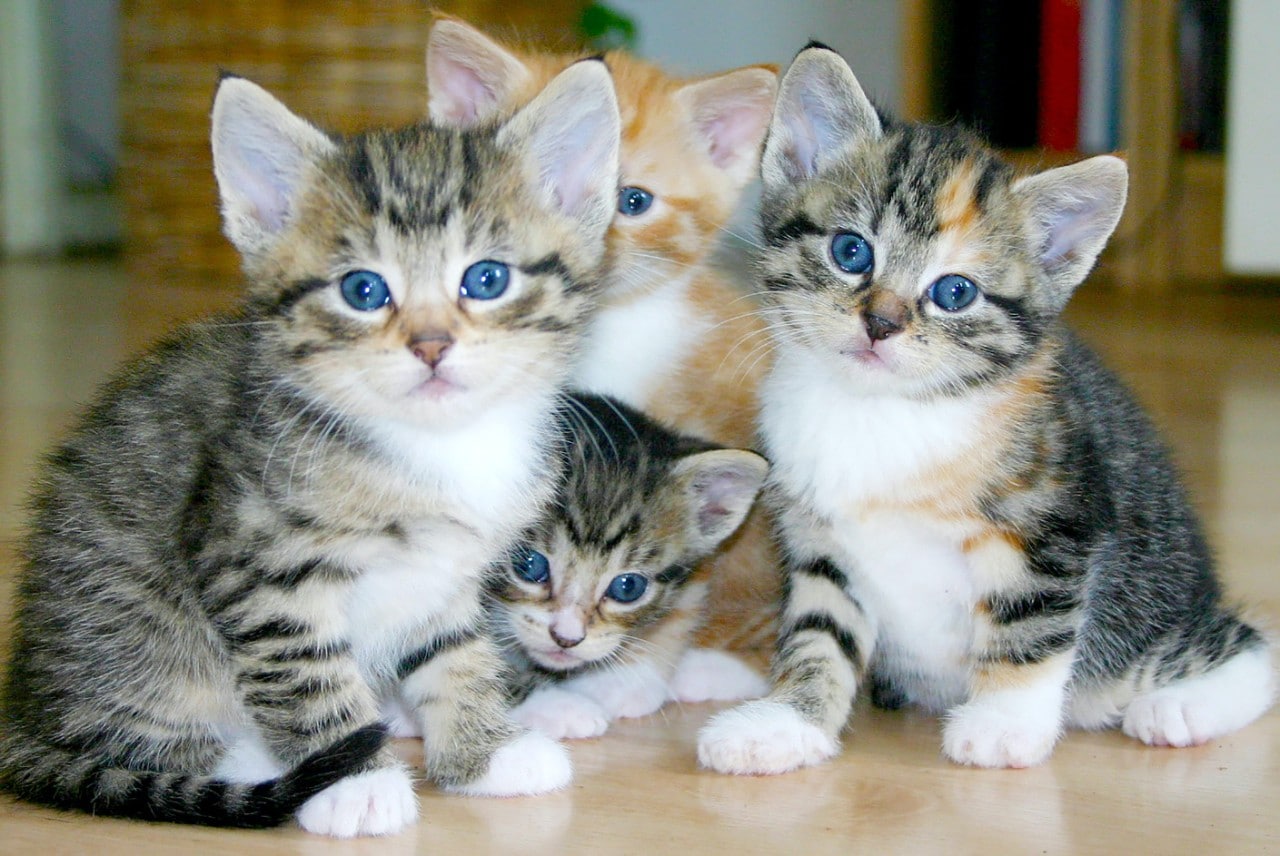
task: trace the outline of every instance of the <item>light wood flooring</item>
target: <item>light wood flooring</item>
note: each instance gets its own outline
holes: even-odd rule
[[[142,824],[61,813],[0,799],[0,853],[129,853],[468,854],[937,853],[1227,853],[1280,852],[1280,712],[1273,711],[1244,731],[1195,749],[1149,749],[1117,733],[1069,733],[1047,765],[1026,771],[979,771],[952,766],[939,755],[940,722],[918,713],[884,713],[860,708],[839,759],[822,767],[774,778],[732,778],[699,771],[693,761],[696,730],[714,708],[690,705],[614,726],[606,737],[572,745],[577,778],[566,792],[528,799],[488,800],[449,797],[422,786],[422,819],[414,829],[393,838],[340,843],[315,837],[289,827],[259,833]],[[1177,288],[1165,296],[1139,298],[1090,285],[1077,297],[1070,312],[1075,325],[1140,392],[1177,453],[1218,550],[1230,589],[1273,628],[1280,620],[1280,294],[1219,296]],[[226,299],[157,282],[130,282],[115,260],[0,263],[0,557],[0,627],[8,627],[13,579],[13,545],[23,519],[20,504],[35,461],[114,364],[173,321]]]

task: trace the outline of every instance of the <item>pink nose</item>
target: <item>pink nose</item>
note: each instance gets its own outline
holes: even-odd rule
[[[558,646],[564,649],[572,648],[583,641],[584,636],[578,636],[575,638],[562,636],[552,627],[550,634],[552,638]]]
[[[436,368],[444,358],[446,352],[453,343],[452,337],[446,335],[415,340],[411,345],[412,352],[424,363],[431,368]]]

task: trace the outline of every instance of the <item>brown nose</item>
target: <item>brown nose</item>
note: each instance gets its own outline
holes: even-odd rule
[[[562,636],[554,629],[550,629],[550,634],[554,642],[563,649],[572,648],[582,642],[584,637],[580,636],[576,638],[571,638]]]
[[[872,341],[878,341],[886,339],[899,332],[903,329],[901,324],[878,315],[869,313],[865,315],[864,321],[868,335]]]
[[[411,344],[411,350],[421,361],[431,368],[436,368],[443,359],[447,350],[454,342],[453,338],[446,334],[415,339]]]

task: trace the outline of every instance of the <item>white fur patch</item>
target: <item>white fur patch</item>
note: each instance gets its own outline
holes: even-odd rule
[[[607,730],[610,718],[606,711],[593,700],[583,695],[547,685],[535,690],[521,703],[511,710],[510,715],[517,722],[555,739],[582,739],[600,736]]]
[[[704,333],[708,323],[691,313],[686,296],[690,278],[686,276],[673,278],[652,292],[601,309],[588,331],[574,380],[576,386],[587,391],[614,396],[634,407],[642,408],[658,383],[676,366],[683,364],[684,353],[693,341]]]
[[[465,785],[451,787],[449,791],[468,796],[504,797],[532,795],[558,790],[567,786],[572,781],[572,765],[566,748],[545,735],[531,730],[497,750],[491,758],[487,772],[480,778]]]
[[[670,697],[674,700],[685,703],[700,703],[710,701],[728,701],[758,698],[768,692],[768,683],[762,676],[740,659],[723,651],[695,648],[685,652],[670,683]]]
[[[943,752],[956,763],[989,768],[1023,768],[1040,764],[1048,759],[1061,733],[1066,683],[1070,675],[1071,657],[1064,656],[1035,668],[1042,670],[1035,681],[1025,686],[984,692],[949,712],[943,733]]]
[[[418,815],[418,804],[409,775],[404,769],[398,767],[372,771],[343,779],[308,800],[297,813],[297,820],[302,828],[315,834],[344,838],[395,834],[414,822]]]
[[[647,662],[643,661],[603,668],[564,681],[561,685],[563,689],[586,696],[596,702],[611,719],[641,717],[652,713],[661,708],[668,698],[668,687],[666,678],[660,670]]]
[[[420,728],[412,711],[400,698],[390,697],[383,701],[380,713],[380,719],[387,726],[388,734],[394,738],[416,738],[422,736]]]
[[[227,747],[213,773],[215,779],[234,783],[255,784],[277,778],[285,773],[286,769],[267,746],[254,726],[250,725],[222,735]]]
[[[698,762],[703,767],[723,773],[746,775],[778,774],[827,761],[838,752],[839,743],[820,729],[804,720],[791,706],[776,701],[757,699],[716,715],[700,730],[698,738]]]
[[[1267,647],[1242,652],[1206,674],[1174,683],[1135,698],[1124,713],[1123,732],[1150,745],[1182,747],[1198,745],[1243,727],[1266,711],[1274,699],[1276,688],[1274,668]]]

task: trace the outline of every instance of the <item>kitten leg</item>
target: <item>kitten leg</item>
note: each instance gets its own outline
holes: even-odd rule
[[[237,684],[263,745],[289,768],[350,732],[377,719],[375,695],[362,676],[345,637],[344,589],[339,586],[318,586],[306,598],[299,596],[273,604],[273,617],[263,622],[250,614],[239,627],[225,635],[237,662]],[[391,750],[384,746],[368,763],[307,801],[297,812],[298,821],[307,831],[338,837],[393,834],[417,818],[417,804],[409,774]],[[252,748],[247,742],[241,754]]]
[[[380,719],[387,725],[389,736],[396,738],[414,738],[421,737],[421,733],[412,711],[398,695],[391,695],[384,699],[382,703]]]
[[[1276,692],[1276,678],[1270,651],[1264,642],[1235,655],[1215,668],[1196,676],[1177,681],[1136,697],[1125,710],[1122,726],[1124,733],[1151,745],[1182,747],[1199,745],[1240,728],[1257,718],[1270,707]]]
[[[507,667],[495,643],[487,635],[466,629],[428,641],[419,652],[406,656],[402,662],[402,695],[413,705],[423,734],[424,763],[428,776],[448,790],[471,795],[504,796],[536,794],[564,788],[572,779],[572,767],[564,747],[542,734],[526,731],[508,716]]]
[[[584,695],[552,686],[544,686],[536,689],[523,701],[510,711],[512,718],[519,723],[555,739],[579,739],[596,737],[606,733],[610,719],[609,714],[596,702]]]
[[[674,700],[686,703],[700,703],[710,701],[724,701],[759,698],[768,691],[768,682],[758,673],[739,658],[723,651],[708,649],[692,649],[684,653],[670,682],[670,697]]]
[[[944,729],[943,752],[956,763],[992,768],[1034,766],[1047,760],[1062,731],[1063,711],[1074,651],[1066,651],[1037,663],[994,662],[980,666],[974,680],[974,690],[969,701],[949,711]]]
[[[848,593],[848,577],[828,559],[791,564],[773,670],[773,689],[766,698],[749,702],[714,716],[699,734],[698,757],[701,766],[729,774],[777,774],[826,761],[839,750],[838,734],[848,719],[854,697],[869,662],[876,633],[874,621]]]

